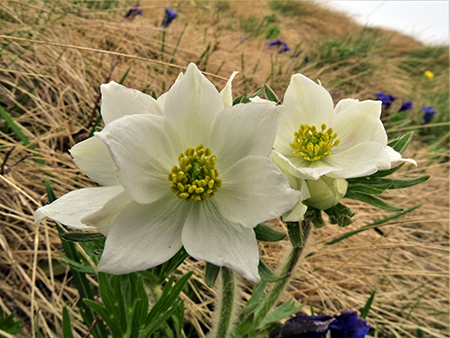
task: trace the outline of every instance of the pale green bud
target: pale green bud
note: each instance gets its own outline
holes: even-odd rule
[[[347,181],[344,179],[335,179],[323,176],[317,180],[305,180],[311,197],[303,202],[307,205],[321,210],[329,209],[339,203],[340,199],[346,194],[348,185]]]

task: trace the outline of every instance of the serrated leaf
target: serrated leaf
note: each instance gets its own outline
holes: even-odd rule
[[[430,178],[430,176],[423,176],[418,178],[409,180],[393,180],[393,184],[392,185],[389,189],[400,189],[409,187],[417,185],[423,182],[424,182]]]
[[[354,214],[351,212],[350,208],[349,208],[344,205],[340,203],[337,204],[337,205],[324,211],[329,217],[331,223],[333,224],[337,224],[341,227],[349,226],[352,222],[352,218]]]
[[[277,322],[290,316],[294,314],[300,310],[305,305],[302,305],[296,304],[296,300],[295,302],[292,298],[280,306],[274,311],[267,316],[265,318],[262,322],[261,324],[263,325],[271,323]]]
[[[256,236],[257,240],[261,241],[274,242],[279,241],[285,238],[286,234],[275,230],[268,226],[263,224],[258,224],[254,229]]]
[[[351,231],[331,241],[326,243],[325,245],[330,245],[334,244],[359,233],[373,228],[389,221],[396,218],[406,214],[420,207],[420,205],[415,206],[402,211],[398,213],[387,217],[362,227],[360,229],[353,231]]]
[[[403,210],[403,208],[397,207],[389,204],[380,199],[370,195],[358,192],[348,191],[347,192],[344,198],[348,198],[360,201],[366,203],[384,210],[393,211],[399,211]]]
[[[268,86],[265,83],[264,87],[264,91],[268,100],[271,101],[272,101],[278,104],[280,102],[277,96],[273,90]]]
[[[363,308],[360,312],[360,317],[364,319],[366,319],[367,316],[373,303],[376,292],[376,290],[374,290]]]
[[[64,306],[63,309],[62,327],[63,331],[63,338],[74,338],[72,330],[70,315],[68,310],[66,306]]]
[[[65,239],[72,242],[95,242],[104,241],[107,239],[106,238],[103,234],[99,233],[81,233],[70,232],[66,233],[63,233],[61,236]]]
[[[300,222],[286,222],[286,226],[287,224],[289,238],[294,248],[295,247],[302,247],[303,243],[303,237],[301,227],[299,223]]]
[[[413,135],[413,132],[411,131],[399,138],[388,143],[388,146],[392,147],[395,150],[400,153],[403,153],[406,149],[408,146]]]
[[[208,262],[206,262],[205,271],[205,282],[207,286],[212,287],[213,287],[220,271],[220,267],[215,265]]]
[[[286,277],[287,276],[279,276],[272,271],[272,270],[268,268],[262,260],[260,260],[259,263],[258,268],[258,272],[260,276],[262,281],[273,282],[275,282],[280,280]]]

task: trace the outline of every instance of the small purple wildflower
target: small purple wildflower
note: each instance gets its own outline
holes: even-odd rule
[[[414,106],[412,101],[408,101],[406,102],[403,98],[402,100],[402,104],[398,111],[399,112],[405,111],[413,108]]]
[[[283,326],[276,329],[270,333],[270,338],[326,338],[329,330],[330,332],[330,338],[364,338],[368,333],[370,329],[370,325],[363,318],[359,318],[357,312],[353,311],[343,311],[340,315],[330,316],[297,316],[287,321]]]
[[[221,5],[218,6],[218,11],[222,11],[222,9],[223,9]]]
[[[283,46],[279,49],[279,53],[286,52],[290,51],[291,50],[286,43],[281,41],[280,39],[276,39],[276,40],[267,41],[267,44],[270,46]]]
[[[387,109],[389,108],[393,101],[397,99],[398,98],[392,95],[386,94],[382,92],[378,92],[376,95],[378,100],[382,101],[383,107],[383,108]]]
[[[179,14],[175,13],[172,9],[166,7],[165,10],[165,16],[162,22],[162,27],[167,28],[171,23],[178,15]]]
[[[422,110],[424,111],[423,120],[424,120],[423,124],[429,124],[431,121],[433,117],[437,112],[438,111],[431,107],[423,107]]]
[[[138,15],[143,15],[142,9],[139,8],[139,2],[138,2],[131,8],[130,8],[124,16],[124,17],[122,18],[131,20],[133,19]]]

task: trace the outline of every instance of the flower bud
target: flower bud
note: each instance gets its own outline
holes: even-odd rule
[[[348,182],[344,179],[335,179],[323,176],[316,180],[308,180],[306,181],[311,197],[303,202],[307,205],[321,210],[329,209],[339,203],[340,199],[346,194],[347,190]]]

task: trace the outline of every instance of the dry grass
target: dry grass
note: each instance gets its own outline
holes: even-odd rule
[[[381,90],[425,104],[426,98],[420,90],[435,93],[438,88],[448,88],[448,68],[441,67],[433,80],[435,88],[426,84],[416,85],[411,79],[431,65],[426,60],[415,69],[399,69],[410,53],[424,48],[420,43],[393,32],[363,29],[341,15],[323,10],[308,2],[299,3],[298,11],[289,15],[271,10],[265,3],[222,1],[223,11],[217,11],[217,2],[174,2],[170,4],[180,15],[168,30],[162,53],[160,22],[168,2],[140,1],[145,15],[130,22],[121,18],[128,8],[125,0],[110,1],[113,6],[89,10],[88,3],[105,4],[109,1],[25,1],[0,0],[1,40],[0,67],[0,103],[35,147],[44,165],[39,164],[30,153],[11,130],[3,126],[0,137],[0,152],[4,161],[0,178],[0,247],[0,307],[7,313],[14,311],[26,323],[21,337],[33,336],[33,317],[37,315],[41,329],[47,337],[58,337],[63,306],[69,307],[73,325],[82,337],[86,330],[76,309],[78,294],[72,282],[68,267],[60,257],[61,247],[55,224],[49,221],[35,228],[32,216],[34,210],[47,202],[43,178],[49,176],[57,197],[74,189],[93,185],[73,163],[66,149],[87,137],[94,118],[99,86],[109,77],[118,82],[131,64],[131,69],[125,81],[126,86],[160,94],[170,86],[181,69],[165,64],[169,61],[184,68],[189,62],[197,62],[201,68],[218,76],[209,76],[219,89],[225,84],[224,80],[235,70],[241,71],[233,86],[234,96],[250,94],[267,81],[281,96],[294,72],[301,72],[312,78],[319,78],[337,99],[349,96],[362,99],[372,98]],[[420,167],[401,170],[400,176],[416,177],[425,173],[431,176],[430,180],[419,186],[383,195],[390,203],[406,207],[422,204],[421,208],[384,226],[382,236],[371,229],[332,246],[324,244],[343,233],[382,218],[388,214],[350,200],[346,202],[356,214],[356,222],[347,229],[330,226],[315,231],[315,241],[310,249],[313,253],[300,268],[283,300],[293,296],[303,303],[311,303],[316,313],[333,314],[345,309],[360,309],[374,289],[378,291],[368,319],[376,330],[375,337],[415,337],[414,332],[420,326],[427,336],[448,337],[449,287],[449,192],[447,139],[443,133],[440,147],[430,147],[418,141],[411,146],[410,155],[418,160]],[[268,48],[262,35],[252,38],[246,37],[243,28],[251,15],[260,18],[277,12],[282,41],[288,41],[291,48],[298,45],[302,54],[295,59]],[[187,316],[198,330],[209,325],[209,307],[213,300],[213,291],[204,289],[199,305],[186,298]],[[343,41],[349,46],[360,46],[361,51],[343,58],[325,54],[324,40]],[[275,266],[288,242],[262,245],[263,258],[270,265]],[[202,283],[202,262],[188,262],[182,269],[196,271],[195,278]],[[409,123],[420,121],[420,109],[411,113]],[[209,44],[209,55],[201,57]],[[445,64],[445,57],[433,61]],[[177,48],[177,39],[184,34]],[[366,67],[355,71],[357,65]],[[394,129],[405,127],[389,125]]]

